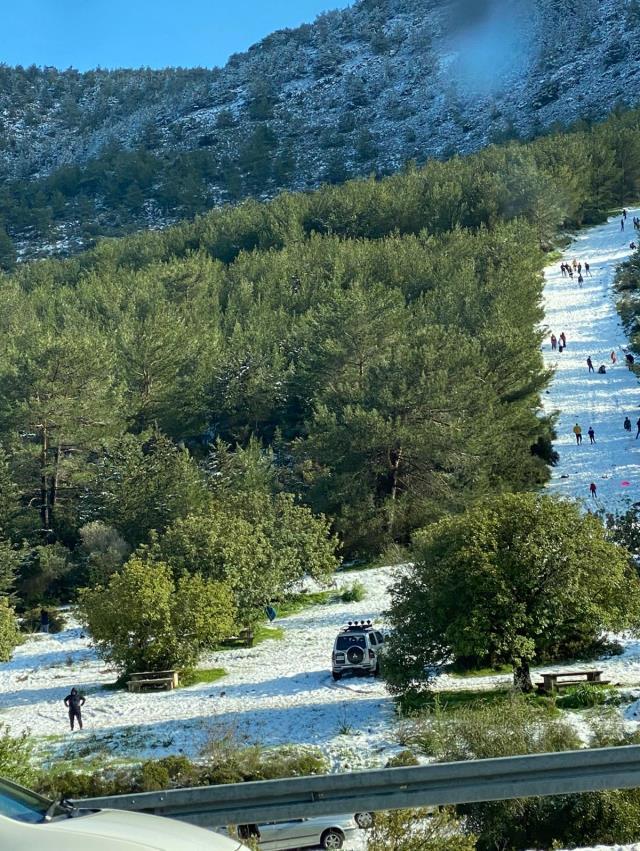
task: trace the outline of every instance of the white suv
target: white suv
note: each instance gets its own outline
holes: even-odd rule
[[[334,680],[338,680],[346,673],[354,673],[378,675],[380,671],[380,659],[384,642],[384,636],[380,631],[376,630],[370,621],[350,622],[341,631],[335,640],[332,656],[332,675]]]

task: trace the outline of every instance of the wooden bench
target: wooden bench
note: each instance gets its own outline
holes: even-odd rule
[[[149,690],[170,690],[176,688],[179,682],[179,676],[177,671],[140,672],[131,675],[130,679],[127,683],[127,687],[130,692],[137,692]]]
[[[235,646],[239,644],[246,647],[252,647],[254,642],[254,633],[252,628],[244,628],[239,631],[238,635],[231,636],[221,642],[223,646]]]
[[[593,670],[589,671],[573,671],[549,673],[542,673],[543,683],[537,683],[538,692],[548,694],[583,683],[604,685],[609,684],[609,680],[602,680],[602,670]]]

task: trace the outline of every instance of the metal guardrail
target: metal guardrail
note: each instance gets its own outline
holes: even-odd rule
[[[112,808],[147,812],[179,819],[193,824],[209,827],[349,813],[423,807],[640,787],[640,745],[429,765],[418,767],[389,769],[183,789],[77,800],[78,807]]]

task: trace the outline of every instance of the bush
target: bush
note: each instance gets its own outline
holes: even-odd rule
[[[329,771],[329,765],[326,759],[317,748],[285,746],[267,750],[258,745],[240,747],[232,734],[228,733],[212,740],[204,751],[203,777],[207,784],[233,783],[257,780],[277,779],[291,777],[324,774]]]
[[[439,809],[434,811],[422,810],[400,810],[378,814],[367,837],[367,851],[472,851],[476,848],[475,837],[464,833],[460,822],[451,809]]]
[[[161,563],[147,563],[133,557],[120,573],[114,575],[107,586],[82,590],[80,597],[80,613],[95,642],[99,654],[125,674],[137,671],[170,669],[194,666],[201,649],[214,646],[233,633],[235,611],[231,591],[223,583],[204,580],[200,575],[183,576],[175,583],[168,567]]]
[[[414,721],[404,735],[404,742],[418,746],[425,754],[433,756],[440,761],[451,761],[502,757],[518,754],[530,754],[575,749],[581,746],[580,740],[568,721],[557,717],[547,704],[539,705],[515,693],[502,698],[484,701],[445,712],[439,706],[430,717]]]
[[[0,725],[0,777],[28,786],[33,782],[36,773],[31,764],[32,746],[28,733],[24,733],[16,737],[11,735],[8,727]]]
[[[360,602],[366,597],[366,589],[363,583],[359,581],[355,581],[351,586],[345,588],[340,595],[341,600],[345,603]]]
[[[403,767],[410,767],[419,765],[419,761],[413,752],[407,749],[405,749],[389,758],[385,766],[386,768]]]
[[[597,706],[601,706],[605,704],[616,705],[621,702],[621,697],[617,690],[611,686],[583,683],[567,689],[562,695],[556,698],[556,705],[561,708],[566,709],[577,709]]]
[[[15,614],[6,597],[0,595],[0,662],[5,662],[9,661],[16,646],[21,642],[21,638]]]

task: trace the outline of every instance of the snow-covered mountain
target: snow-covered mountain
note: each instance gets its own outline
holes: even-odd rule
[[[468,152],[505,137],[534,135],[552,126],[603,117],[616,104],[640,103],[640,0],[359,0],[353,7],[321,15],[314,24],[276,32],[242,54],[234,55],[223,69],[138,70],[78,72],[0,67],[0,177],[31,180],[91,161],[113,149],[143,150],[169,159],[184,151],[199,157],[209,188],[207,204],[248,195],[267,196],[282,188],[304,188],[358,174],[396,170],[408,160]]]

